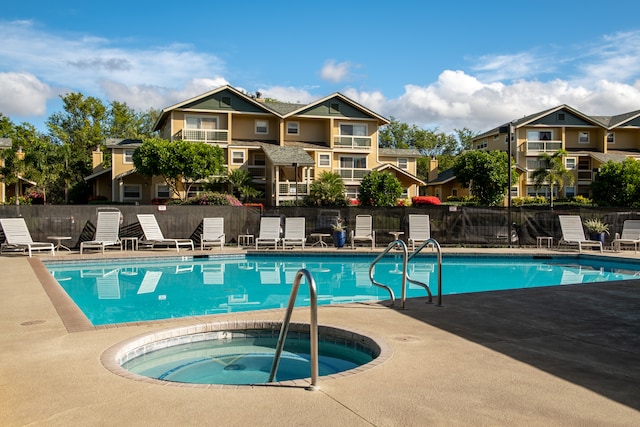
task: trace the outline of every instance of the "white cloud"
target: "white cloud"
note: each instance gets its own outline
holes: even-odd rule
[[[327,60],[323,66],[320,74],[322,79],[335,83],[339,83],[343,81],[348,78],[350,72],[351,64],[348,62],[344,62],[338,63],[334,60]]]
[[[310,93],[306,90],[293,87],[273,86],[274,87],[259,89],[263,97],[275,99],[279,101],[291,103],[300,103],[304,104],[312,102],[318,98]]]
[[[14,115],[18,116],[41,115],[46,114],[46,104],[48,99],[55,95],[49,86],[41,81],[35,76],[29,73],[20,73],[10,72],[8,73],[0,73],[0,111],[6,116],[10,117]]]

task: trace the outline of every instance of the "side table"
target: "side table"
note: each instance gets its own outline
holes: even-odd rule
[[[328,237],[332,236],[330,234],[322,233],[314,233],[310,234],[310,237],[315,238],[318,240],[310,246],[318,246],[318,245],[323,248],[327,247],[327,243],[323,241],[323,237]]]
[[[244,247],[253,245],[254,241],[254,235],[248,234],[238,235],[238,245]]]
[[[544,244],[546,244],[547,249],[551,249],[553,245],[553,237],[545,236],[537,236],[536,238],[537,244],[537,248],[542,249]]]
[[[129,246],[133,251],[137,251],[138,249],[138,237],[123,237],[121,238],[122,246],[124,251],[128,251],[127,250]]]
[[[57,240],[57,245],[56,243],[55,248],[59,253],[60,248],[63,248],[70,252],[71,252],[71,249],[61,243],[64,240],[70,240],[73,238],[70,236],[47,236],[47,239],[52,240]]]

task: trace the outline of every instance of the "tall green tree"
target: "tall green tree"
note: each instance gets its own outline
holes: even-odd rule
[[[141,174],[147,176],[161,176],[173,194],[184,200],[193,184],[197,181],[206,179],[212,176],[220,174],[223,170],[224,158],[222,149],[218,146],[195,142],[179,141],[169,141],[159,138],[149,138],[143,140],[142,145],[133,152],[133,161],[137,171]],[[184,196],[180,192],[180,187],[184,187]]]
[[[462,153],[457,157],[453,168],[456,177],[465,188],[470,188],[473,196],[476,197],[481,205],[490,206],[495,206],[502,203],[509,187],[507,153],[500,151],[467,151]],[[512,177],[512,185],[515,181],[515,177]]]
[[[597,173],[591,186],[593,199],[594,203],[603,206],[626,207],[640,207],[640,162],[628,157],[621,163],[610,161],[602,165],[599,172]]]
[[[402,194],[402,186],[395,176],[388,172],[372,171],[363,178],[359,189],[358,198],[360,205],[365,206],[391,207],[396,206],[398,200]]]
[[[542,153],[538,156],[539,163],[542,165],[533,172],[532,177],[535,188],[540,188],[544,186],[548,186],[550,191],[550,207],[553,208],[553,195],[555,187],[558,186],[558,190],[562,189],[566,182],[573,185],[574,179],[574,175],[564,166],[564,157],[568,154],[566,150],[558,150],[552,154]]]
[[[155,121],[158,116],[158,111],[152,109],[145,112],[140,111],[136,111],[123,102],[113,101],[110,105],[105,123],[105,132],[107,136],[114,138],[142,139],[153,137],[153,126]]]
[[[343,179],[338,173],[323,171],[319,175],[310,185],[309,194],[305,198],[304,203],[309,206],[346,206],[348,202],[345,196],[345,187]]]

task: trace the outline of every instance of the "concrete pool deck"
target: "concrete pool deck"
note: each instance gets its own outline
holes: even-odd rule
[[[362,333],[380,341],[392,351],[390,357],[378,365],[350,375],[319,379],[317,392],[294,386],[218,387],[203,388],[145,383],[119,376],[104,368],[100,355],[115,344],[143,334],[167,328],[218,321],[249,320],[282,320],[284,310],[205,316],[69,332],[57,310],[70,310],[62,300],[50,299],[38,277],[45,255],[31,261],[25,255],[0,256],[0,335],[3,341],[0,350],[0,426],[141,425],[291,425],[338,426],[475,425],[640,426],[640,280],[445,296],[443,308],[426,304],[424,299],[409,299],[405,310],[387,308],[383,302],[319,307],[319,323]],[[130,252],[85,256],[62,253],[56,259],[80,259],[128,256],[176,256],[176,251]],[[476,249],[444,248],[443,253],[505,253],[505,249]],[[555,255],[561,252],[536,249],[512,249],[510,253]],[[309,309],[294,309],[293,321],[308,323]],[[640,260],[640,255],[629,251],[618,254],[609,252],[604,255]]]

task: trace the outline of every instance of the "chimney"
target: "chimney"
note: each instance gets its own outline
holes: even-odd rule
[[[438,162],[437,158],[433,157],[435,158],[430,159],[429,164],[428,178],[428,182],[430,182],[435,181],[438,177]]]
[[[95,151],[92,152],[92,166],[94,170],[100,166],[103,162],[103,151],[102,153],[99,146],[98,146]]]

